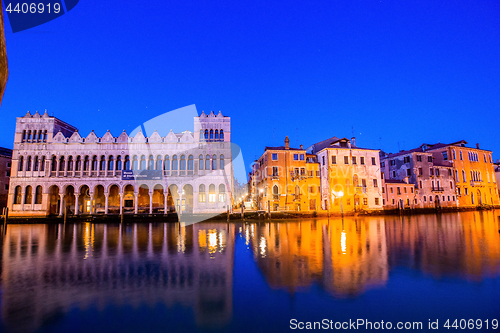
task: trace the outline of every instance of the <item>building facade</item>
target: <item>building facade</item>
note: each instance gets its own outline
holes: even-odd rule
[[[7,206],[7,201],[9,189],[11,170],[12,150],[5,148],[0,148],[0,212]]]
[[[250,193],[252,194],[257,209],[276,211],[315,211],[320,209],[320,201],[319,190],[320,184],[319,165],[316,160],[316,156],[307,154],[305,149],[301,146],[300,148],[291,148],[289,145],[289,140],[287,136],[285,142],[285,146],[275,147],[266,147],[263,154],[252,166],[252,171],[250,175]]]
[[[394,179],[382,180],[384,185],[382,191],[384,195],[383,204],[385,209],[398,209],[415,208],[418,204],[418,189],[414,184],[408,183],[408,179],[406,177],[405,181],[396,180]]]
[[[85,137],[81,136],[77,128],[45,113],[32,115],[28,112],[24,117],[17,118],[8,201],[11,216],[34,216],[96,214],[120,214],[124,213],[139,214],[165,214],[169,212],[186,213],[219,213],[227,210],[231,207],[233,177],[231,147],[231,127],[230,118],[213,112],[207,115],[203,112],[199,117],[194,117],[194,131],[171,132],[163,138],[156,131],[147,137],[140,131],[129,137],[125,131],[115,138],[109,131],[99,138],[93,131]]]
[[[333,137],[310,146],[307,150],[308,153],[316,155],[320,166],[321,184],[320,191],[322,208],[336,213],[367,211],[374,211],[383,209],[383,199],[379,157],[379,150],[362,148],[355,146],[355,138],[350,139]]]
[[[462,140],[457,142],[449,144],[429,144],[423,145],[426,150],[432,153],[434,160],[440,163],[448,165],[453,168],[459,207],[470,208],[481,206],[496,206],[500,205],[497,188],[497,184],[491,151],[480,149],[477,143],[476,148],[466,147],[467,142]]]
[[[452,166],[434,158],[432,152],[426,150],[424,144],[420,147],[415,149],[404,151],[394,154],[381,154],[381,164],[382,176],[387,184],[395,182],[407,182],[415,186],[415,191],[414,198],[402,198],[404,203],[410,199],[410,205],[407,204],[403,207],[418,208],[458,207],[458,202],[455,191],[455,184]],[[397,205],[399,198],[390,198],[387,196],[386,204],[388,208],[402,208]],[[392,199],[395,199],[396,205],[392,205]],[[388,195],[392,194],[385,192]]]

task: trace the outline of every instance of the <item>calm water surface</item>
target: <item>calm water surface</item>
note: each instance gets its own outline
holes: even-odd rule
[[[290,330],[290,319],[306,321],[363,319],[373,321],[421,321],[426,329],[429,319],[443,323],[447,319],[500,319],[500,211],[487,211],[405,217],[398,216],[336,219],[312,219],[274,222],[200,223],[185,227],[173,223],[125,224],[9,225],[1,240],[0,330],[8,332],[190,332],[194,331],[277,332]]]

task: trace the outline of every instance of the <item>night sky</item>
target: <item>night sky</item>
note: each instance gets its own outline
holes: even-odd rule
[[[247,166],[262,153],[265,146],[282,145],[287,134],[292,146],[309,145],[332,136],[351,138],[354,134],[358,146],[382,149],[387,152],[414,148],[423,143],[452,142],[464,139],[472,146],[479,142],[481,148],[492,150],[494,159],[500,159],[499,121],[500,117],[500,1],[362,1],[350,0],[313,2],[303,1],[142,1],[82,1],[68,13],[50,22],[22,32],[12,33],[4,10],[9,77],[1,108],[0,145],[12,149],[16,116],[47,109],[49,113],[77,127],[84,136],[93,129],[100,137],[109,129],[116,137],[124,128],[129,132],[141,124],[167,111],[195,104],[198,112],[221,111],[232,118],[232,141],[240,146]]]

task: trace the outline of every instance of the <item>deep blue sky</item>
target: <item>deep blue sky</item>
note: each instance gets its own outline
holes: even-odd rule
[[[73,10],[59,18],[36,28],[13,34],[5,14],[7,51],[10,74],[1,108],[0,146],[12,147],[16,116],[44,109],[78,128],[85,135],[93,128],[99,136],[109,129],[116,136],[124,129],[129,132],[140,124],[167,111],[195,103],[199,112],[214,109],[232,117],[232,139],[242,147],[246,165],[263,152],[264,146],[282,145],[286,134],[292,145],[308,145],[332,136],[349,137],[354,133],[359,146],[377,148],[390,152],[413,148],[424,142],[451,142],[466,139],[472,147],[478,141],[482,148],[493,150],[495,159],[500,158],[500,141],[497,136],[500,117],[500,1],[363,1],[349,0],[316,2],[288,1],[215,2],[90,0],[80,2]]]

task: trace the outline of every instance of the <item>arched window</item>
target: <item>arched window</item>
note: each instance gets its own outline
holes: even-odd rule
[[[122,170],[122,164],[121,155],[118,155],[116,161],[116,166],[115,170]]]
[[[43,142],[46,142],[47,140],[47,130],[45,130],[44,133]]]
[[[200,184],[199,187],[199,202],[206,202],[206,201],[205,185],[204,184]]]
[[[169,155],[167,155],[165,156],[164,165],[164,170],[170,170],[170,162]]]
[[[68,162],[67,169],[69,171],[73,171],[73,156],[69,156],[68,158]]]
[[[204,134],[203,130],[200,130],[200,137],[199,138],[201,142],[204,138]]]
[[[146,170],[146,159],[144,155],[141,156],[140,166],[140,170]]]
[[[84,161],[83,171],[88,171],[89,169],[89,156],[85,156]]]
[[[300,195],[300,188],[297,184],[295,187],[295,194],[296,200]]]
[[[194,158],[193,155],[189,155],[188,160],[188,169],[189,171],[193,171]]]
[[[221,128],[219,136],[221,141],[225,140],[224,139],[224,133],[222,129]]]
[[[22,156],[20,156],[18,162],[18,171],[23,171],[24,157]]]
[[[466,180],[466,177],[465,170],[462,170],[462,175],[463,181],[465,184]]]
[[[108,170],[113,170],[114,164],[114,158],[111,154],[111,156],[109,156],[108,166]]]
[[[217,168],[217,158],[215,154],[212,157],[212,170],[216,170]]]
[[[42,186],[38,185],[36,188],[35,194],[35,198],[34,203],[37,204],[41,204],[42,202]]]
[[[148,166],[148,170],[154,170],[154,159],[153,155],[150,155],[149,158]]]
[[[124,166],[124,170],[128,170],[127,171],[131,170],[131,166],[130,159],[129,155],[126,155],[125,157]]]
[[[51,171],[55,172],[56,170],[57,172],[57,160],[56,156],[53,156],[52,158],[51,167]]]
[[[207,128],[205,131],[205,140],[208,140],[209,138],[209,133]]]
[[[31,156],[28,156],[27,158],[26,167],[26,171],[31,171],[31,164],[32,160]]]
[[[203,170],[204,162],[203,155],[199,155],[199,170]]]
[[[32,141],[31,140],[31,130],[29,130],[28,133],[28,142]]]
[[[220,157],[220,169],[223,170],[224,170],[224,155],[221,154]]]
[[[209,187],[209,202],[215,202],[216,199],[215,186],[214,184],[210,184]]]
[[[215,131],[215,140],[218,140],[219,138],[219,133],[217,129]]]
[[[33,169],[34,171],[38,171],[39,169],[39,157],[37,156],[35,156],[33,163]]]
[[[60,158],[59,165],[59,169],[60,173],[62,171],[64,171],[65,165],[65,160],[64,156],[62,156]]]
[[[106,164],[105,157],[103,154],[100,158],[100,161],[99,170],[106,170]]]
[[[172,159],[172,168],[173,172],[174,170],[178,170],[178,162],[177,155],[174,155]]]
[[[14,204],[21,204],[21,200],[22,196],[21,191],[21,186],[16,186],[14,193]]]
[[[28,185],[25,190],[25,197],[24,204],[31,204],[32,200],[32,187]]]
[[[156,170],[162,170],[162,159],[161,155],[157,155],[156,164]]]
[[[22,142],[25,142],[27,138],[27,135],[26,130],[23,130]]]
[[[219,202],[224,202],[226,201],[225,186],[224,184],[220,184],[219,187]]]
[[[45,167],[45,156],[42,156],[40,166],[40,171],[44,171]]]
[[[353,186],[356,187],[358,186],[358,176],[356,173],[353,177]]]
[[[180,162],[180,170],[186,170],[186,162],[185,155],[181,155]]]
[[[132,170],[138,170],[138,163],[137,156],[135,155],[133,156],[132,165]]]
[[[92,171],[97,171],[98,169],[98,163],[97,156],[94,155],[92,159]]]
[[[214,134],[212,128],[210,131],[210,140],[213,140],[214,138]]]
[[[278,200],[279,198],[279,189],[278,185],[274,185],[273,188],[273,198],[274,200]]]
[[[210,166],[210,156],[208,155],[206,155],[205,160],[205,170],[209,170],[211,169]]]

